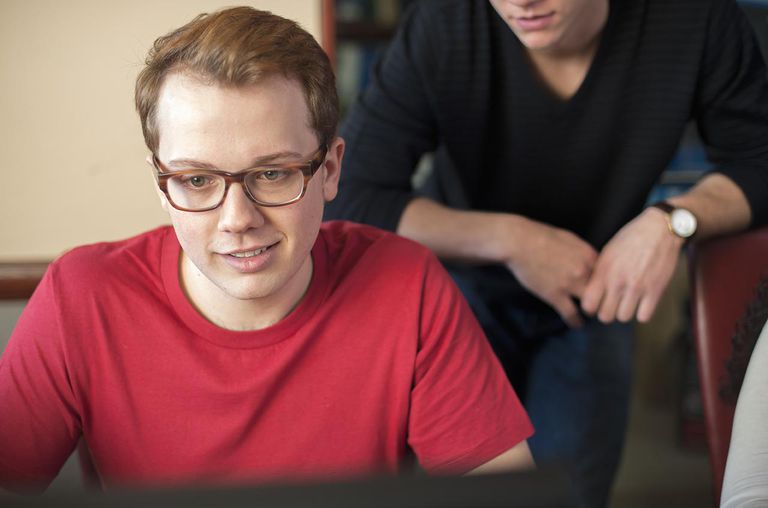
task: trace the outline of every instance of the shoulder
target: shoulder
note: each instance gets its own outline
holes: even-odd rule
[[[374,227],[343,221],[332,221],[324,224],[321,233],[326,261],[325,268],[331,288],[352,287],[370,294],[374,292],[380,295],[390,294],[394,291],[403,291],[420,298],[425,287],[434,285],[433,279],[443,277],[445,270],[432,252],[418,243]]]
[[[431,27],[434,31],[451,30],[443,34],[447,40],[457,38],[461,39],[465,36],[473,36],[482,35],[482,31],[486,30],[491,16],[497,15],[489,1],[469,0],[424,0],[415,4],[413,10],[414,18]]]
[[[413,3],[413,10],[424,15],[430,15],[441,21],[466,19],[467,14],[479,12],[487,12],[486,5],[491,3],[485,1],[471,0],[421,0]]]
[[[137,283],[144,279],[150,279],[154,276],[159,277],[161,256],[163,243],[168,236],[174,234],[170,226],[163,226],[124,240],[108,242],[102,242],[76,247],[66,252],[53,262],[50,268],[57,283],[82,289],[89,287],[103,287],[110,281],[123,281]]]
[[[415,242],[392,233],[372,226],[345,221],[330,221],[323,224],[320,234],[326,247],[329,258],[334,264],[355,264],[375,259],[388,265],[393,263],[428,262],[434,258],[433,254],[425,247]]]
[[[645,21],[650,21],[659,26],[675,26],[679,27],[689,25],[698,24],[712,20],[720,12],[736,12],[739,8],[735,0],[645,0],[645,2],[633,4],[637,7],[644,3],[646,10],[653,16],[646,16]],[[620,0],[625,4],[627,0]],[[630,12],[629,8],[624,12]]]
[[[462,44],[468,39],[484,38],[489,28],[490,15],[495,12],[489,2],[476,0],[422,0],[413,3],[406,12],[400,25],[400,31],[404,33],[407,38],[416,42],[425,39],[430,39],[432,44],[437,44],[453,46]]]
[[[324,224],[312,256],[320,254],[323,258],[315,257],[318,278],[324,287],[326,308],[331,310],[334,316],[352,316],[371,326],[383,317],[387,323],[394,313],[399,316],[399,326],[412,326],[407,330],[397,335],[416,348],[418,337],[416,324],[420,322],[422,311],[426,303],[435,299],[443,286],[437,281],[443,281],[448,277],[441,265],[430,251],[419,244],[374,227],[341,221],[332,221]]]
[[[732,42],[730,32],[741,30],[739,16],[743,17],[735,0],[612,0],[610,5],[611,11],[608,30],[612,39],[612,54],[626,63],[631,63],[636,72],[659,74],[661,81],[676,82],[676,78],[683,79],[688,83],[689,79],[701,74],[697,69],[705,62],[708,52],[718,54],[723,47]]]

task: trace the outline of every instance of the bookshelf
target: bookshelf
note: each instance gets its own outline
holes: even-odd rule
[[[333,62],[337,76],[337,84],[342,116],[343,117],[357,96],[368,84],[371,69],[383,52],[394,33],[403,12],[413,0],[324,0],[323,45]]]

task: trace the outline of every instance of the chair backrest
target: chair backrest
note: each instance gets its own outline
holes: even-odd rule
[[[720,397],[720,389],[726,375],[726,361],[730,356],[732,348],[731,340],[738,321],[744,314],[747,306],[754,298],[759,279],[768,272],[768,227],[739,234],[712,239],[693,246],[690,253],[692,321],[696,348],[708,446],[716,498],[719,499],[730,440],[735,406]]]

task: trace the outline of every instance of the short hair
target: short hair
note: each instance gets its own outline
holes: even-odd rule
[[[159,96],[166,77],[173,72],[186,72],[218,85],[239,87],[256,84],[268,77],[280,74],[301,84],[310,116],[309,121],[321,144],[329,145],[335,136],[339,117],[339,107],[334,74],[328,57],[312,36],[295,22],[267,12],[248,7],[236,7],[221,10],[210,14],[201,14],[185,25],[155,40],[145,61],[146,65],[137,77],[135,92],[135,105],[140,117],[146,146],[155,154],[160,139],[155,117]]]

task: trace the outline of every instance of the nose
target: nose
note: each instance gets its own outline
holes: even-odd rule
[[[251,201],[246,194],[245,190],[241,184],[233,183],[230,187],[224,200],[218,209],[219,213],[218,229],[222,232],[241,233],[246,231],[251,228],[259,227],[264,224],[265,220],[258,205]]]

